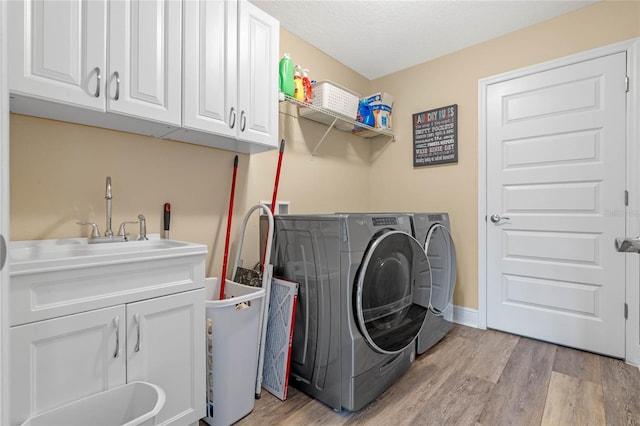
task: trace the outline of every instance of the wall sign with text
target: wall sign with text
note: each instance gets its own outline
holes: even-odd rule
[[[413,163],[414,167],[426,166],[447,163],[454,163],[458,161],[457,130],[457,104],[447,106],[414,114],[412,118],[413,122]]]

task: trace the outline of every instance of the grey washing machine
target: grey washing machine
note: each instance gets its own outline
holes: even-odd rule
[[[453,325],[453,295],[455,286],[457,263],[454,243],[451,234],[451,227],[448,213],[412,213],[414,237],[423,245],[429,261],[431,271],[430,298],[428,302],[424,299],[419,301],[420,305],[428,304],[428,312],[421,330],[416,340],[416,354],[422,354],[438,342],[446,335]]]
[[[391,385],[409,368],[415,357],[415,341],[427,317],[431,277],[428,261],[422,245],[413,236],[410,216],[405,214],[330,214],[326,215],[284,215],[275,217],[272,259],[275,275],[300,283],[294,328],[289,381],[292,385],[336,410],[357,411],[373,400]]]

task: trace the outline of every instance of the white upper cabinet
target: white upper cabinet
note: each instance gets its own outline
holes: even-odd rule
[[[246,0],[25,0],[8,2],[9,16],[9,83],[12,112],[160,137],[245,153],[254,153],[278,148],[278,86],[279,22]]]
[[[9,2],[9,86],[11,94],[11,111],[19,113],[151,135],[160,136],[181,125],[181,3],[177,1],[157,0],[26,0]]]
[[[279,22],[245,0],[184,0],[183,91],[183,128],[166,136],[167,138],[246,153],[253,153],[278,148],[278,80]]]
[[[180,1],[155,0],[118,0],[109,2],[109,27],[108,36],[109,44],[108,63],[109,67],[107,111],[165,122],[179,126],[181,121],[181,5]]]
[[[200,130],[234,138],[236,134],[235,124],[237,112],[237,66],[236,62],[237,52],[237,5],[235,1],[203,1],[185,0],[184,5],[184,48],[183,52],[184,64],[184,85],[183,128],[193,130]]]
[[[239,41],[238,60],[238,101],[240,114],[239,125],[240,134],[242,139],[276,147],[278,146],[278,86],[279,22],[255,6],[245,1],[239,1],[239,28],[238,37]]]
[[[106,73],[106,37],[105,33],[106,13],[106,1],[12,1],[8,3],[9,13],[8,31],[9,69],[9,85],[12,93],[61,102],[101,111],[105,111],[104,80]]]

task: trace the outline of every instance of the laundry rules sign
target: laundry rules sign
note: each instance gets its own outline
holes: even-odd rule
[[[431,110],[413,114],[413,163],[414,167],[426,166],[447,163],[454,163],[458,161],[457,126],[457,104],[447,106]]]

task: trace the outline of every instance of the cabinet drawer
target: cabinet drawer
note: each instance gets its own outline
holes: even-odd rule
[[[10,276],[10,326],[17,325],[142,300],[200,288],[204,288],[205,266],[205,255],[200,255],[186,256],[115,264],[93,265],[89,267],[38,272]]]

